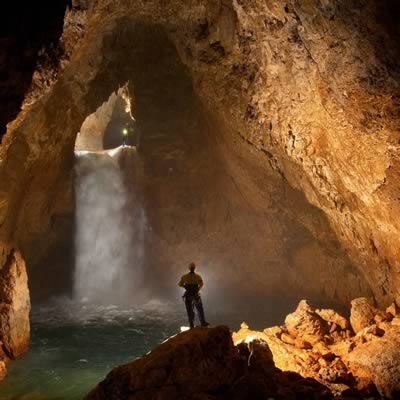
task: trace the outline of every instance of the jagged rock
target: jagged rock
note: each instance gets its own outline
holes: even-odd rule
[[[364,386],[375,385],[382,396],[392,397],[396,398],[400,392],[400,331],[396,328],[391,331],[386,333],[384,337],[374,337],[367,342],[357,346],[348,354],[343,357],[350,370],[357,379],[361,379]]]
[[[317,335],[314,335],[306,334],[304,336],[303,334],[303,339],[312,344],[313,345],[314,345],[324,340],[323,339],[321,336]]]
[[[242,322],[240,326],[241,329],[249,329],[249,326],[244,322]]]
[[[316,312],[321,318],[328,322],[332,322],[332,326],[334,325],[339,327],[343,330],[347,330],[351,327],[347,319],[342,316],[337,312],[331,309],[317,309]]]
[[[288,331],[293,337],[308,335],[324,336],[329,330],[327,322],[320,317],[315,311],[314,309],[309,306],[306,300],[301,300],[295,312],[288,315],[285,320],[285,325]]]
[[[350,322],[353,329],[356,334],[363,329],[366,328],[375,323],[374,317],[379,312],[373,307],[372,307],[366,298],[358,298],[351,301],[351,309]]]
[[[294,342],[294,344],[297,348],[304,349],[311,349],[313,347],[311,343],[304,339],[300,337],[297,337]]]
[[[389,307],[387,307],[385,311],[393,317],[396,317],[399,313],[400,315],[400,308],[397,304],[393,302]]]
[[[331,351],[332,351],[337,355],[341,357],[349,353],[354,349],[356,344],[355,344],[353,340],[345,339],[330,346]]]
[[[288,344],[294,345],[295,343],[295,339],[289,335],[285,333],[282,333],[281,337],[280,335],[280,339],[284,342]]]
[[[364,343],[369,341],[372,340],[377,337],[381,337],[385,334],[385,330],[381,329],[381,328],[374,324],[372,325],[367,327],[359,331],[356,335],[354,339],[355,343]]]
[[[268,328],[262,332],[252,331],[249,327],[233,334],[239,336],[262,337],[268,344],[272,352],[275,364],[285,371],[295,371],[306,377],[312,377],[331,389],[336,394],[366,398],[379,396],[377,387],[382,396],[396,396],[400,379],[400,330],[397,316],[391,321],[380,311],[373,308],[363,299],[356,299],[355,306],[356,313],[352,312],[355,325],[369,325],[358,331],[355,336],[351,334],[349,322],[332,310],[318,310],[318,316],[325,317],[324,321],[330,326],[330,331],[323,336],[306,334],[300,334],[307,329],[296,330],[296,337],[287,334],[287,326]],[[312,329],[315,323],[313,318],[314,310],[303,301],[296,311],[289,316],[296,316],[289,320],[289,325],[293,321],[306,321]],[[306,311],[307,317],[297,318],[300,307],[302,317]],[[382,317],[382,322],[375,323],[376,316]],[[366,323],[362,313],[364,309],[367,313]],[[334,323],[336,328],[332,329]]]
[[[285,373],[275,368],[270,349],[265,342],[255,341],[248,344],[243,342],[236,347],[233,344],[229,330],[225,327],[207,328],[199,327],[180,334],[168,340],[143,357],[125,365],[116,368],[87,396],[85,400],[148,400],[152,399],[173,400],[195,400],[218,399],[246,400],[244,399],[261,400],[269,398],[280,400],[286,400],[306,398],[320,400],[333,398],[330,390],[316,381],[303,378],[295,373]]]

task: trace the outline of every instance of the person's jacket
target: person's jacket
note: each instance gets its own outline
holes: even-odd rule
[[[193,295],[198,294],[199,290],[203,287],[203,281],[200,275],[199,275],[194,272],[189,272],[181,277],[179,284],[179,286],[185,288],[186,291],[189,295]]]

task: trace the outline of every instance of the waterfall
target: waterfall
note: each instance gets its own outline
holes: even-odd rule
[[[76,214],[74,296],[76,300],[100,304],[132,304],[137,298],[141,285],[143,275],[144,239],[146,220],[140,197],[140,186],[137,180],[139,164],[136,149],[129,147],[99,152],[76,152],[75,180]]]

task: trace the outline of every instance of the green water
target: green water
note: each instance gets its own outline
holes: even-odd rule
[[[64,300],[44,306],[33,308],[31,315],[31,340],[30,351],[9,365],[7,378],[0,385],[0,400],[81,400],[113,367],[143,355],[168,337],[179,332],[181,326],[187,325],[183,304],[148,303],[144,308],[122,309],[115,306],[105,306],[99,307],[87,306]],[[226,312],[206,304],[207,317],[212,324],[225,324],[234,329],[238,329],[240,322],[245,319],[258,329],[268,325],[262,305],[256,309],[238,312]]]

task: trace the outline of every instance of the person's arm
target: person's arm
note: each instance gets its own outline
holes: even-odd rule
[[[199,281],[198,285],[199,287],[199,291],[204,285],[203,281],[201,277],[201,276],[199,276]]]
[[[184,276],[182,276],[178,284],[179,287],[184,287]]]

